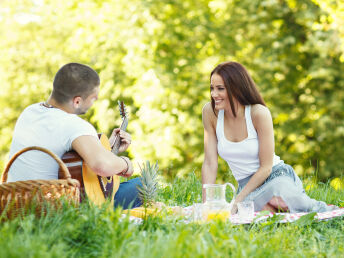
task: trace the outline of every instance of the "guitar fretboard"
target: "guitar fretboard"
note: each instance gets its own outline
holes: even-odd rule
[[[112,153],[116,154],[117,155],[118,153],[121,141],[120,137],[119,136],[118,134],[115,139],[114,143],[112,147]],[[127,125],[128,125],[128,121],[127,117],[124,117],[124,118],[120,127],[121,130],[126,131]]]

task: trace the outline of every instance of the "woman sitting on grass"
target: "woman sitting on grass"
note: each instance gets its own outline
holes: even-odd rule
[[[272,211],[309,212],[320,212],[332,210],[334,206],[329,206],[323,202],[312,199],[305,193],[301,181],[291,166],[286,164],[274,152],[274,140],[273,125],[271,115],[247,70],[240,64],[236,62],[225,62],[217,66],[211,73],[210,83],[211,102],[205,105],[202,112],[204,129],[204,145],[205,155],[202,170],[202,184],[215,184],[218,165],[218,154],[227,162],[235,178],[238,182],[238,193],[231,213],[236,213],[238,203],[244,201],[254,201],[255,211],[266,210]],[[206,195],[203,191],[203,201]]]

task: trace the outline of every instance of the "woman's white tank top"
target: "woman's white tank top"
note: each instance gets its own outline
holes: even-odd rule
[[[218,115],[217,121],[216,132],[218,143],[217,147],[218,149],[218,153],[228,164],[234,176],[237,181],[245,178],[252,175],[257,171],[260,166],[259,155],[259,147],[258,136],[251,119],[251,106],[245,106],[245,114],[246,126],[248,134],[247,138],[239,142],[233,142],[226,139],[224,132],[224,110],[219,110]],[[273,167],[283,161],[278,156],[274,154],[273,163]]]

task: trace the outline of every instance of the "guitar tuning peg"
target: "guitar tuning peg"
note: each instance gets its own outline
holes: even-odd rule
[[[123,118],[128,115],[127,114],[125,103],[124,105],[123,101],[118,100],[119,111],[122,118]]]

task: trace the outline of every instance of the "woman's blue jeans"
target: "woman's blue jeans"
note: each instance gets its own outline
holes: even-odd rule
[[[142,205],[142,203],[138,196],[138,194],[137,185],[142,186],[142,184],[140,178],[136,178],[120,183],[119,188],[115,195],[114,200],[114,208],[120,206],[124,209],[133,208],[138,207]]]

